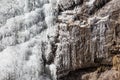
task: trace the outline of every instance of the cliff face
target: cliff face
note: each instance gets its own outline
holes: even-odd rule
[[[112,69],[112,60],[113,56],[119,54],[120,24],[120,17],[119,13],[120,7],[120,0],[1,0],[0,3],[0,43],[0,80],[76,80],[115,80],[119,80],[119,71]]]
[[[110,70],[112,66],[112,58],[115,54],[119,54],[119,3],[120,5],[119,1],[111,0],[99,0],[83,1],[81,0],[82,3],[78,5],[75,5],[75,3],[73,0],[75,7],[74,5],[74,9],[72,5],[67,8],[69,9],[64,8],[65,3],[62,5],[64,9],[62,10],[60,15],[58,17],[58,21],[60,29],[59,36],[63,38],[60,39],[61,49],[57,54],[59,53],[62,59],[62,61],[60,58],[56,58],[60,61],[58,68],[58,77],[61,76],[63,76],[63,78],[60,80],[74,80],[74,79],[81,80],[103,80],[108,79],[106,80],[111,80],[115,79],[113,77],[114,76],[117,74],[109,74],[115,72]],[[64,79],[64,74],[65,76],[67,73],[67,75]],[[113,78],[109,78],[111,75],[112,77]],[[117,80],[119,79],[118,77]],[[64,31],[63,29],[64,27]],[[61,31],[62,29],[62,33]]]

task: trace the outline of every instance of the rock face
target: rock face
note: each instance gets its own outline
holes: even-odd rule
[[[60,63],[56,64],[60,66],[58,66],[58,78],[67,74],[67,77],[61,79],[64,80],[72,80],[76,79],[76,77],[79,78],[76,80],[99,80],[99,75],[98,77],[96,72],[96,75],[92,73],[93,76],[87,76],[89,77],[93,77],[93,78],[92,79],[88,78],[82,78],[87,72],[83,74],[81,75],[81,73],[75,71],[75,70],[80,69],[84,69],[89,68],[91,69],[96,67],[97,68],[98,68],[102,66],[108,67],[107,66],[111,67],[112,58],[114,55],[115,54],[119,54],[119,28],[118,30],[119,24],[119,7],[115,7],[120,3],[115,1],[105,0],[107,1],[98,0],[94,0],[96,1],[87,2],[87,1],[82,3],[84,4],[78,6],[72,10],[67,9],[69,10],[62,11],[60,15],[58,16],[59,26],[60,31],[62,26],[62,32],[58,33],[61,34],[58,36],[62,37],[60,40],[61,44],[63,45],[60,51],[62,56],[62,60],[58,58],[57,58]],[[70,74],[70,76],[73,74],[74,75],[75,72],[78,76],[73,76],[72,77],[68,78]],[[104,78],[100,78],[100,80],[105,80]],[[108,74],[109,76],[109,72],[105,74]],[[102,74],[98,74],[100,75],[104,74],[103,72]],[[93,4],[94,5],[89,5],[89,4]],[[95,79],[94,77],[94,75],[96,77]],[[72,73],[72,74],[70,72],[73,71]],[[109,80],[108,77],[107,80]],[[111,5],[114,4],[116,5]],[[92,11],[94,12],[89,12]],[[62,34],[65,33],[67,34]],[[64,31],[63,29],[64,27]],[[66,62],[67,60],[67,64]]]
[[[112,59],[114,55],[119,55],[120,41],[119,43],[120,37],[120,0],[0,0],[0,19],[1,17],[0,24],[0,80],[76,80],[119,80],[120,72],[112,68]],[[117,61],[117,62],[119,66],[119,61]]]

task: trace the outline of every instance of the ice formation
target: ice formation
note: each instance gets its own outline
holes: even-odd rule
[[[56,20],[55,21],[57,14],[57,9],[55,0],[10,0],[1,0],[0,3],[3,3],[1,4],[0,5],[0,13],[4,13],[0,15],[0,18],[2,18],[2,20],[0,20],[0,63],[0,80],[52,80],[50,79],[55,80],[56,78],[52,76],[54,75],[55,77],[55,68],[54,63],[50,65],[46,65],[45,62],[50,55],[51,45],[52,40],[54,40],[55,32],[57,28],[55,24]],[[46,49],[48,54],[43,54],[46,52],[42,49],[44,48],[47,43]],[[1,8],[6,4],[8,5],[4,7],[5,8]],[[48,40],[48,35],[51,38],[49,39]],[[48,34],[51,33],[52,31],[52,34]],[[6,15],[8,16],[3,16]],[[14,2],[14,6],[13,4]]]
[[[93,75],[88,75],[92,72],[94,72],[92,68],[96,69],[102,65],[108,66],[111,65],[110,59],[111,61],[112,55],[108,52],[112,50],[112,47],[116,46],[117,41],[119,41],[120,35],[119,26],[120,28],[120,17],[119,19],[120,13],[120,1],[118,0],[0,0],[0,80],[76,80],[88,80],[88,78],[95,78],[93,77],[87,77],[89,76],[84,77],[84,75],[95,76]],[[99,77],[101,73],[97,73],[96,76]],[[92,80],[97,80],[95,79],[89,79]]]

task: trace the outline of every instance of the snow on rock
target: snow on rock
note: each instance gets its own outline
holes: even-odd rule
[[[95,1],[96,0],[88,0],[90,1],[85,4],[87,5],[92,6]]]
[[[105,65],[111,65],[112,54],[110,55],[109,51],[113,46],[112,44],[114,40],[119,39],[119,11],[119,5],[120,1],[118,0],[111,0],[113,1],[108,0],[101,2],[104,0],[0,0],[0,57],[0,80],[75,80],[79,80],[83,77],[78,74],[83,72],[81,71],[92,72],[88,70],[92,68],[92,67],[96,68],[96,66],[107,64]],[[118,10],[118,12],[114,12],[112,7],[117,8],[114,10]],[[75,74],[74,78],[70,78],[72,77],[71,73]],[[85,70],[87,67],[88,71]],[[110,7],[106,7],[106,5],[109,6]],[[97,4],[94,2],[97,1]],[[64,77],[67,76],[67,79]],[[105,15],[107,16],[100,16]]]
[[[54,78],[54,80],[57,78],[51,76],[54,76],[56,71],[54,71],[55,65],[47,65],[51,68],[48,69],[52,72],[50,74],[46,73],[45,68],[46,70],[46,61],[47,59],[45,55],[46,50],[49,52],[51,48],[48,47],[52,45],[49,41],[48,35],[49,36],[50,36],[49,32],[54,32],[52,34],[53,39],[55,35],[56,29],[53,29],[52,31],[52,28],[55,24],[55,20],[57,15],[56,1],[50,0],[51,1],[45,0],[16,0],[16,2],[15,7],[12,7],[12,1],[13,0],[9,0],[10,5],[6,0],[6,2],[2,0],[1,0],[0,6],[2,6],[0,10],[0,12],[3,12],[3,15],[2,14],[0,15],[2,19],[6,18],[5,19],[4,21],[0,21],[1,22],[0,31],[0,77],[1,75],[0,80],[50,80]],[[16,8],[16,5],[18,5],[19,14],[14,15],[14,18],[12,15],[8,15],[10,16],[9,18],[4,16],[5,12],[1,9],[5,7],[1,4],[1,3],[5,3],[11,6],[11,10],[12,9]],[[48,27],[52,27],[51,28],[51,31],[49,31]],[[53,43],[55,39],[52,40]],[[10,12],[6,13],[7,15]],[[50,55],[48,52],[48,56]],[[5,10],[8,9],[7,7]],[[14,10],[13,13],[15,13]],[[44,49],[45,47],[45,51]]]

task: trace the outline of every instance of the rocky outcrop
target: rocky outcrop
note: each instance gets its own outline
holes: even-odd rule
[[[1,0],[0,3],[0,34],[0,80],[76,80],[115,80],[119,80],[119,76],[120,72],[112,68],[112,60],[113,56],[120,53],[119,49],[120,47],[119,41],[120,39],[120,17],[119,13],[120,7],[120,0],[24,0]],[[114,66],[120,61],[114,61]],[[119,66],[116,67],[119,69]],[[3,5],[8,4],[5,6]]]
[[[114,55],[115,54],[119,54],[119,28],[118,30],[119,24],[119,18],[118,20],[119,14],[119,9],[117,9],[119,7],[115,7],[119,4],[119,1],[105,0],[107,1],[97,0],[92,1],[90,2],[84,1],[82,5],[81,4],[76,6],[75,6],[73,10],[70,9],[62,11],[60,15],[58,16],[59,32],[59,41],[57,51],[57,55],[59,55],[55,60],[57,66],[58,72],[57,71],[58,78],[63,77],[65,77],[60,79],[63,80],[72,80],[76,79],[76,75],[78,75],[77,77],[78,79],[76,80],[99,80],[99,77],[96,75],[94,75],[98,73],[92,74],[93,75],[97,78],[91,78],[93,79],[88,78],[82,79],[82,78],[84,75],[78,72],[75,71],[79,69],[82,70],[82,69],[86,70],[88,68],[93,69],[91,68],[96,68],[94,71],[99,67],[102,65],[108,67],[108,66],[112,67],[112,58]],[[104,78],[102,77],[104,74],[105,73],[100,73],[101,76],[100,80],[104,80]],[[113,7],[114,6],[110,4],[114,4],[117,3],[114,7],[115,9],[112,9]],[[109,75],[109,72],[113,73],[110,70],[108,73],[104,72]],[[89,14],[89,11],[93,11],[92,12],[91,14]],[[108,12],[108,8],[111,9],[110,11],[109,10]],[[69,74],[71,73],[71,70],[73,74]],[[85,71],[88,72],[89,75],[89,71]],[[106,78],[109,80],[111,79]],[[91,5],[88,4],[92,3],[91,4]],[[103,9],[106,8],[107,8],[107,9]]]

